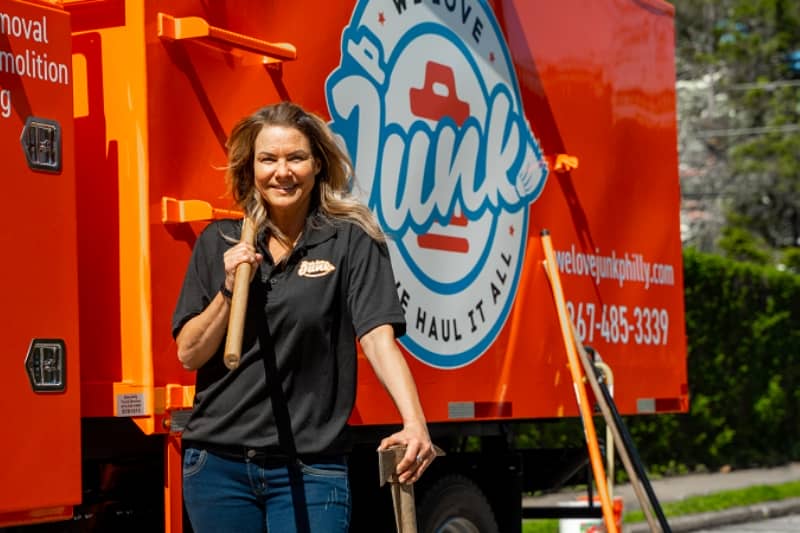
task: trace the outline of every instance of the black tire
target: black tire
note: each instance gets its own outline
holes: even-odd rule
[[[425,492],[420,503],[418,515],[419,531],[423,533],[498,533],[498,527],[491,507],[488,501],[476,484],[466,477],[459,475],[448,475],[439,480]]]

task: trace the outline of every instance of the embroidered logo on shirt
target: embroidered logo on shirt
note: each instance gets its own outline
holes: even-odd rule
[[[337,268],[327,260],[314,260],[310,261],[304,260],[299,265],[298,275],[302,277],[314,278],[326,276],[335,270]]]

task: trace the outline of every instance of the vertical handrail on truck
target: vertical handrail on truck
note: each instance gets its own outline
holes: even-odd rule
[[[585,379],[589,382],[607,426],[611,431],[615,440],[623,445],[618,447],[619,455],[649,526],[652,532],[671,533],[671,530],[656,499],[637,454],[631,438],[618,412],[607,388],[599,383],[595,368],[579,338],[575,327],[565,310],[565,304],[551,240],[548,231],[543,229],[541,237],[546,259],[545,268],[556,302],[563,331],[566,327],[569,331],[569,336],[565,335],[565,341],[572,346],[567,347],[568,355],[577,349],[577,356],[584,370]],[[653,515],[653,508],[658,515],[660,525],[656,524]],[[604,485],[595,473],[598,490]],[[633,454],[638,463],[635,468],[631,459]],[[645,496],[645,487],[649,493]]]
[[[620,457],[624,453],[628,454],[630,463],[635,470],[638,480],[642,487],[664,533],[671,533],[671,529],[665,516],[647,475],[642,462],[632,438],[616,406],[608,386],[604,380],[597,379],[602,398],[608,406],[613,419],[613,424],[606,425],[613,430],[617,429],[617,439],[621,442]],[[579,347],[590,353],[595,351],[588,347]],[[637,492],[637,496],[641,505],[642,499]],[[650,523],[651,530],[656,531],[652,523]],[[642,503],[642,509],[647,508]]]
[[[546,258],[545,265],[545,272],[549,280],[557,310],[563,338],[566,350],[577,402],[583,425],[592,471],[594,475],[598,494],[600,499],[603,517],[607,533],[618,533],[612,505],[609,495],[605,472],[595,429],[592,412],[585,387],[584,373],[576,352],[576,344],[573,338],[573,331],[568,316],[554,257],[554,254],[548,231],[544,230],[541,235]]]
[[[614,502],[614,468],[615,464],[614,459],[614,437],[610,426],[606,424],[605,450],[606,452],[606,464],[608,480],[609,493],[611,501]],[[601,361],[595,359],[593,362],[596,369],[600,372],[604,379],[604,381],[608,383],[607,387],[610,395],[613,397],[613,372],[610,366]]]

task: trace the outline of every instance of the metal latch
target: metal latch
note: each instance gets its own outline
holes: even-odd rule
[[[30,116],[27,119],[20,138],[21,145],[30,169],[57,172],[61,171],[62,159],[61,155],[62,151],[61,128],[58,121]]]
[[[58,339],[33,339],[25,359],[25,365],[32,388],[35,392],[64,392],[66,385],[66,352],[64,340]]]

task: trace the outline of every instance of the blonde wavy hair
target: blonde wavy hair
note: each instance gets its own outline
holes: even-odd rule
[[[305,135],[309,141],[313,156],[321,165],[311,197],[311,209],[316,208],[328,218],[348,220],[358,225],[373,238],[382,241],[385,237],[371,211],[350,193],[353,180],[353,167],[349,157],[336,141],[329,127],[320,117],[305,110],[295,103],[285,101],[263,107],[238,122],[233,128],[227,142],[228,162],[226,169],[226,182],[229,192],[237,205],[254,221],[258,233],[265,229],[288,246],[293,245],[270,219],[268,207],[255,187],[254,170],[255,142],[258,135],[264,127],[273,126],[291,127]]]

